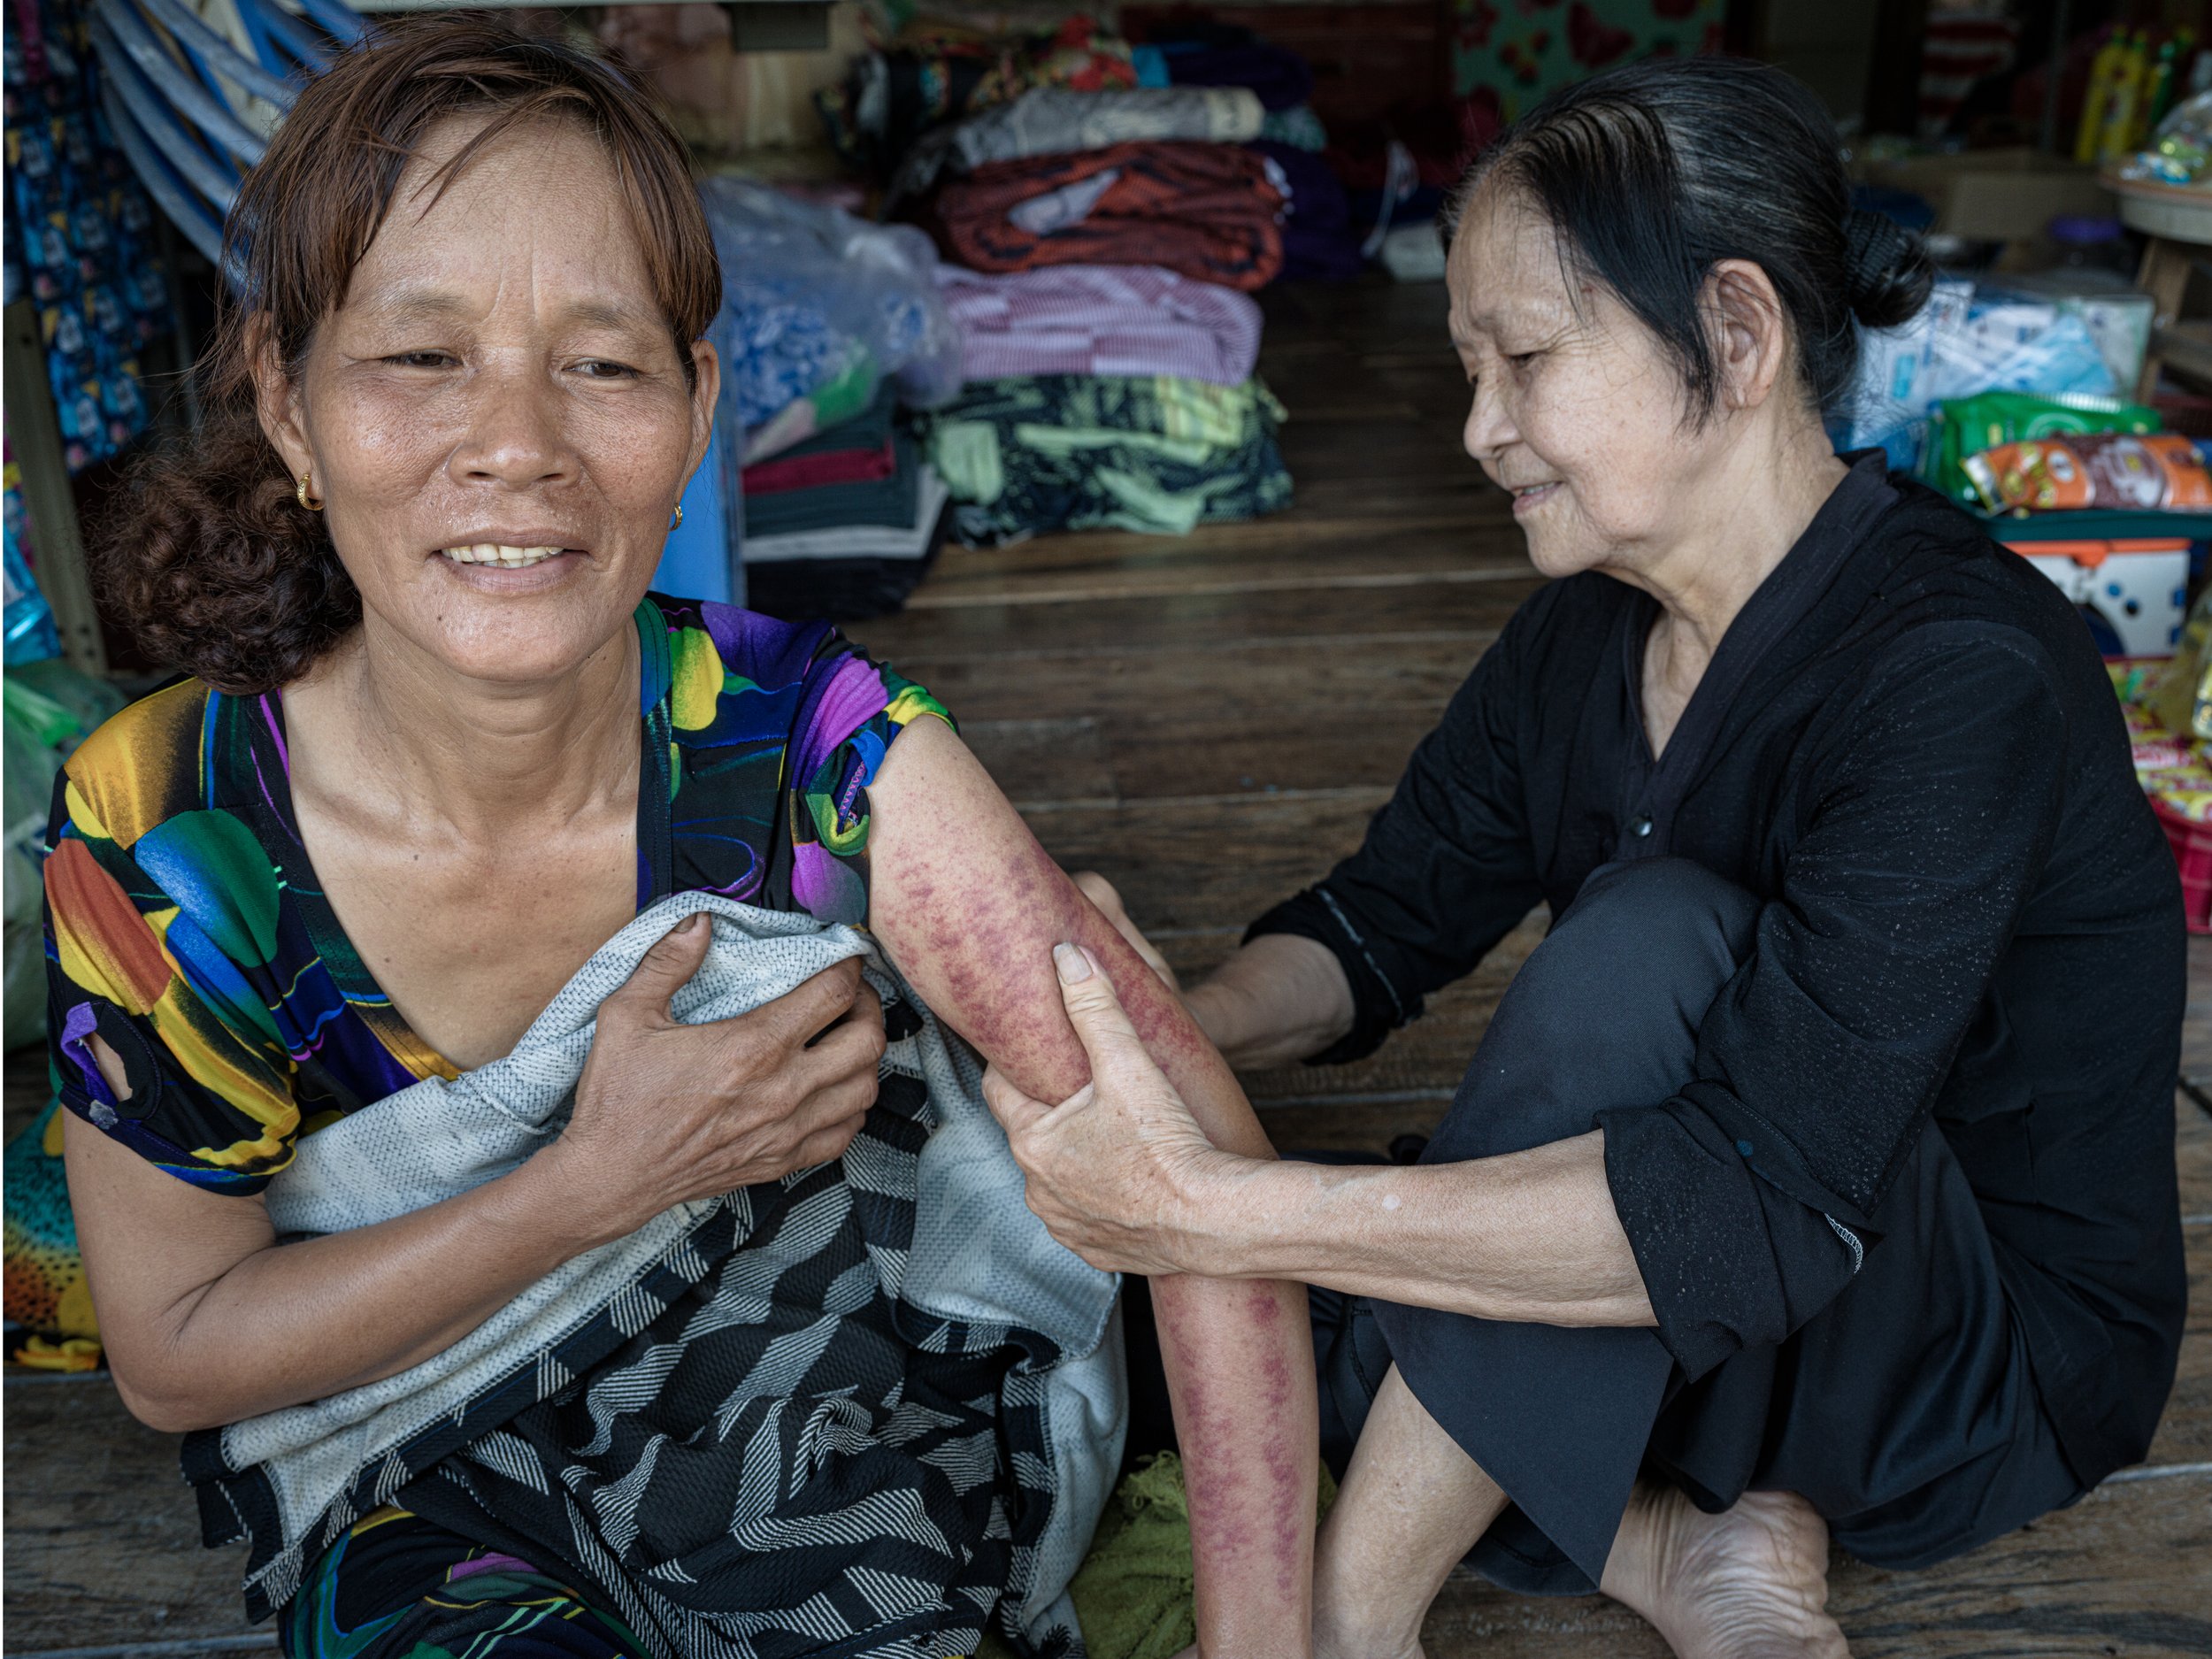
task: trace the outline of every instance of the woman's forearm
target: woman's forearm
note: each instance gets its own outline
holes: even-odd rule
[[[461,1195],[380,1224],[293,1244],[250,1248],[233,1263],[161,1308],[145,1307],[103,1322],[119,1389],[134,1415],[165,1432],[214,1427],[392,1376],[450,1347],[534,1282],[581,1251],[603,1241],[576,1201],[578,1189],[541,1155],[511,1173]],[[104,1310],[132,1301],[132,1287],[102,1282],[96,1261],[94,1291]],[[66,1131],[101,1141],[104,1150],[135,1157],[73,1122]],[[82,1160],[73,1159],[73,1185]]]
[[[1356,1013],[1351,987],[1336,956],[1318,941],[1298,935],[1268,933],[1243,946],[1185,997],[1193,1016],[1232,1066],[1241,1071],[1295,1063],[1326,1049],[1350,1031]]]
[[[1214,1147],[1250,1160],[1272,1159],[1272,1148],[1229,1068],[1174,994],[1039,846],[985,772],[947,728],[923,720],[902,735],[871,787],[871,926],[921,998],[1032,1099],[1065,1102],[1092,1079],[1089,1058],[1066,1013],[1053,962],[1056,946],[1084,947],[1117,987],[1136,1034]],[[1310,1650],[1309,1590],[1317,1452],[1310,1338],[1299,1286],[1167,1279],[1159,1298],[1164,1349],[1184,1448],[1198,1578],[1201,1647],[1215,1659],[1300,1655]]]
[[[1517,1154],[1456,1164],[1407,1167],[1248,1163],[1237,1167],[1234,1180],[1202,1207],[1209,1235],[1195,1249],[1210,1250],[1255,1279],[1290,1278],[1352,1294],[1494,1319],[1578,1326],[1649,1326],[1656,1320],[1607,1183],[1602,1133],[1594,1132]]]
[[[1267,1278],[1156,1277],[1150,1282],[1190,1503],[1200,1648],[1210,1659],[1302,1654],[1310,1640],[1312,1550],[1317,1475],[1316,1386],[1304,1286],[1287,1274]],[[1069,930],[1111,968],[1139,1034],[1215,1147],[1279,1169],[1256,1117],[1228,1067],[1116,933],[1094,910]]]

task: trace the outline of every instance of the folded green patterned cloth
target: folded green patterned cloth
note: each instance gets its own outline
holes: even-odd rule
[[[1245,519],[1286,507],[1293,488],[1273,434],[1287,411],[1256,377],[1230,388],[1174,376],[1045,375],[972,382],[953,403],[927,417],[926,444],[929,458],[952,491],[959,534],[972,545],[993,545],[1052,530],[1106,527],[1180,535],[1202,522]]]

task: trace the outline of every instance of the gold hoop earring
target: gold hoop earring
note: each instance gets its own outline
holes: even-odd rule
[[[303,472],[299,477],[296,489],[296,498],[302,508],[311,511],[321,511],[326,504],[322,499],[311,497],[309,490],[312,472]]]
[[[672,532],[680,527],[683,520],[683,511],[680,502],[675,505],[668,528]]]

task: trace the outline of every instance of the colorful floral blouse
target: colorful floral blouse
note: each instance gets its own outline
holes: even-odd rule
[[[281,695],[231,696],[189,680],[143,698],[107,723],[73,756],[59,781],[45,868],[50,1041],[62,1103],[179,1178],[218,1193],[255,1194],[289,1160],[296,1138],[428,1077],[455,1072],[411,1032],[354,951],[315,877],[296,827]],[[867,788],[897,733],[919,715],[950,716],[924,690],[871,661],[826,624],[787,625],[726,605],[649,596],[639,607],[642,765],[638,826],[638,907],[678,891],[707,890],[754,904],[857,924],[866,914]],[[119,1101],[94,1064],[88,1039],[96,1032],[122,1057],[132,1092]]]

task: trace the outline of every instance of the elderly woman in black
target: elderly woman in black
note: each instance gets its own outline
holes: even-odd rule
[[[1477,666],[1352,857],[1263,918],[1187,1006],[1235,1065],[1357,1058],[1546,901],[1555,926],[1511,987],[1419,1167],[1260,1164],[1213,1150],[1132,1039],[1084,951],[1057,953],[1095,1084],[1056,1109],[995,1083],[1036,1207],[1066,1243],[1119,1268],[1290,1277],[1346,1294],[1317,1329],[1325,1430],[1357,1447],[1317,1549],[1317,1652],[1361,1659],[1416,1655],[1425,1607],[1463,1555],[1502,1585],[1540,1594],[1603,1590],[1649,1617],[1681,1655],[1844,1654],[1824,1605],[1827,1540],[1890,1567],[1932,1563],[2068,1503],[2146,1448],[2173,1375],[2184,1295],[2171,1139],[2184,964],[2177,877],[2131,773],[2118,710],[2088,635],[2055,588],[1947,503],[1866,457],[1832,455],[1820,418],[1854,372],[1854,324],[1896,325],[1924,302],[1932,271],[1909,238],[1849,206],[1834,130],[1810,95],[1772,70],[1704,59],[1640,65],[1559,94],[1506,135],[1464,181],[1450,247],[1451,334],[1471,390],[1466,449],[1507,490],[1548,586]]]

